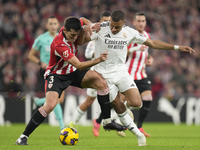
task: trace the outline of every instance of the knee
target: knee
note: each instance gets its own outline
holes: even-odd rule
[[[136,110],[140,109],[143,105],[142,101],[141,100],[134,103],[128,103],[128,108],[132,110],[133,110],[137,109]]]
[[[101,81],[99,81],[97,85],[98,87],[97,91],[98,90],[103,90],[107,89],[107,84],[105,80],[101,79]]]
[[[48,100],[47,99],[44,105],[44,107],[45,111],[49,114],[52,110],[53,112],[53,110],[57,104],[56,102]]]

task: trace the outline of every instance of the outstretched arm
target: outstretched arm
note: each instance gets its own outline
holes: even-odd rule
[[[177,50],[183,52],[189,52],[191,54],[192,52],[196,52],[190,47],[186,46],[181,46],[173,45],[168,43],[162,42],[164,41],[155,40],[147,39],[143,44],[155,49],[168,50],[174,50],[172,49]]]
[[[74,56],[68,60],[66,61],[75,67],[80,70],[83,70],[91,67],[101,62],[106,60],[107,58],[108,52],[104,52],[106,53],[102,53],[100,57],[97,58],[90,61],[80,62],[76,56]]]

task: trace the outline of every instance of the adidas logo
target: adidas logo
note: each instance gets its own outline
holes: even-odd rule
[[[111,34],[108,34],[103,37],[107,37],[111,38],[110,35]]]

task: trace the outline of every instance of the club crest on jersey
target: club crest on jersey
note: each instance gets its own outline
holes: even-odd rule
[[[69,50],[67,50],[63,52],[63,56],[67,58],[69,56],[68,51]]]
[[[123,38],[127,38],[127,34],[125,33],[123,33]]]
[[[50,89],[53,85],[54,84],[48,84],[48,88]]]

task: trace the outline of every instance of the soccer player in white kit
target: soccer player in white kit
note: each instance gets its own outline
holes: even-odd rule
[[[119,117],[121,122],[129,129],[129,131],[136,135],[138,142],[138,146],[146,146],[146,139],[143,133],[141,133],[133,121],[133,119],[127,114],[125,106],[132,109],[138,109],[142,107],[142,101],[137,87],[128,72],[125,65],[127,53],[127,46],[132,42],[146,45],[155,49],[161,49],[170,50],[175,49],[184,52],[189,52],[191,53],[195,51],[187,46],[181,46],[173,45],[157,40],[152,40],[139,34],[139,32],[134,29],[127,26],[124,26],[125,22],[125,14],[119,10],[114,10],[111,15],[111,22],[105,22],[101,23],[101,29],[98,33],[94,33],[91,37],[92,40],[95,40],[95,58],[99,56],[103,52],[108,52],[108,56],[107,60],[98,64],[94,66],[94,70],[100,74],[107,82],[109,89],[109,96],[110,102],[112,106],[115,110]],[[105,108],[110,106],[102,102],[106,98],[98,92],[98,101],[101,107],[102,112],[104,117],[104,129],[110,129],[105,125],[111,122],[110,116],[106,116]],[[127,99],[125,105],[120,98],[119,91],[125,95]]]
[[[87,97],[85,101],[77,107],[77,108],[74,114],[73,119],[69,124],[70,127],[74,127],[76,128],[79,121],[83,115],[84,115],[88,108],[93,103],[97,96],[97,90],[95,89],[88,88],[87,91]],[[87,46],[85,52],[85,57],[88,59],[92,59],[94,58],[95,48],[95,41],[90,41]],[[101,125],[102,117],[102,113],[101,113],[98,119],[93,120],[93,133],[95,137],[99,136],[99,130]],[[106,21],[110,21],[110,17],[111,13],[107,11],[105,11],[101,13],[100,18],[100,23]],[[91,69],[93,70],[93,66]]]

